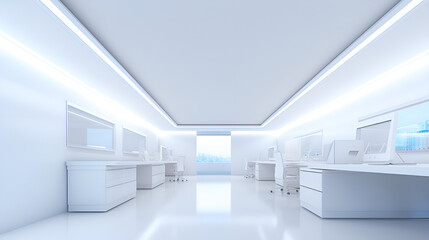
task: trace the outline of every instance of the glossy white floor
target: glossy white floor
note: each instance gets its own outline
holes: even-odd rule
[[[336,219],[324,220],[299,207],[299,195],[295,194],[291,196],[269,193],[270,188],[274,187],[274,181],[261,182],[236,176],[200,176],[196,177],[188,177],[189,182],[167,183],[152,190],[139,190],[136,198],[106,213],[67,213],[0,235],[0,239],[44,239],[90,240],[129,239],[144,240],[151,239],[158,240],[179,239],[184,240],[199,239],[212,239],[216,240],[239,239],[274,239],[295,240],[299,239],[312,240],[325,239],[329,240],[342,239],[390,239],[429,239],[429,220],[392,220],[372,219],[342,220]]]

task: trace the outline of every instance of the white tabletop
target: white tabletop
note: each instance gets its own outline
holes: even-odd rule
[[[175,164],[178,162],[176,161],[158,161],[165,164]]]
[[[287,166],[294,166],[305,167],[309,165],[305,162],[293,161],[284,161],[284,164]],[[249,162],[257,164],[264,164],[271,165],[275,165],[275,161],[249,161]]]
[[[121,160],[112,161],[100,160],[102,161],[96,160],[69,160],[71,161],[66,161],[66,165],[69,166],[122,166],[143,165],[159,165],[164,164],[164,162],[158,161],[143,161],[139,160],[129,161],[131,160],[125,161],[119,161]]]
[[[308,167],[312,169],[328,170],[347,171],[356,172],[375,173],[390,174],[403,175],[418,176],[422,176],[429,177],[429,164],[404,165],[382,165],[360,164],[312,164]]]

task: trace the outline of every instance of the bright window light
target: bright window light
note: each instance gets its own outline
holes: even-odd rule
[[[318,75],[310,82],[311,84],[303,88],[297,95],[293,97],[277,111],[266,120],[262,125],[263,128],[265,126],[274,119],[296,102],[317,85],[328,77],[332,73],[340,67],[349,60],[373,41],[384,32],[409,12],[422,2],[424,0],[412,0],[407,4],[388,20],[356,46],[348,53],[332,66],[325,71],[322,75]]]
[[[108,112],[112,112],[126,120],[138,126],[141,126],[150,130],[157,134],[160,132],[157,128],[150,124],[140,117],[121,105],[107,97],[95,89],[86,84],[49,61],[45,59],[33,51],[6,34],[0,31],[0,50],[8,53],[23,62],[42,72],[48,76],[62,84],[70,90],[84,97],[97,106]]]
[[[143,90],[129,74],[119,64],[116,60],[112,60],[114,57],[109,56],[102,51],[89,37],[82,32],[76,24],[69,18],[50,0],[39,0],[54,14],[72,31],[89,47],[107,64],[141,96],[154,108],[169,122],[174,126],[178,126],[172,119],[154,100],[147,92]]]
[[[218,163],[231,162],[231,136],[197,136],[197,162],[209,162]]]
[[[377,91],[405,77],[411,73],[429,65],[429,50],[395,67],[362,85],[347,93],[320,107],[287,125],[278,131],[278,135],[309,122],[315,120],[351,103],[369,94]]]

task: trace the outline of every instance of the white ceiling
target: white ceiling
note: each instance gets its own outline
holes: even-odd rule
[[[206,1],[200,0],[172,1],[147,1],[61,0],[71,11],[159,104],[179,125],[260,124],[266,119],[324,67],[397,3],[397,0],[376,0],[347,1],[341,0],[276,1],[236,0]]]

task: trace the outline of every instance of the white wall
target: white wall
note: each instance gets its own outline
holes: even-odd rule
[[[175,133],[160,135],[159,140],[160,145],[165,146],[173,150],[173,156],[186,156],[185,163],[185,170],[184,175],[196,175],[196,132],[191,133],[185,133],[183,134]]]
[[[277,143],[280,151],[284,153],[285,142],[289,139],[318,130],[323,129],[324,155],[325,159],[329,151],[329,147],[333,140],[344,140],[356,138],[356,130],[358,119],[372,114],[385,111],[390,108],[411,102],[423,98],[429,97],[429,81],[427,80],[429,76],[429,68],[425,67],[404,77],[399,81],[387,86],[383,89],[363,98],[332,113],[323,117],[315,119],[294,129],[279,135]]]
[[[145,124],[146,116],[153,114],[146,111],[143,102],[126,83],[93,53],[62,24],[36,1],[10,1],[0,9],[0,28],[2,32],[63,69],[90,87],[97,89],[98,93],[91,91],[64,75],[29,61],[29,57],[16,50],[0,46],[0,202],[0,233],[67,211],[66,187],[66,171],[65,160],[135,160],[141,158],[133,155],[122,154],[122,127],[124,126],[147,136],[148,149],[152,154],[157,151],[158,139],[154,129]],[[101,116],[115,123],[115,152],[104,152],[66,147],[66,105],[67,101],[83,108],[96,115]],[[141,108],[135,107],[136,102]],[[63,38],[55,40],[51,38]]]
[[[258,156],[260,155],[261,160],[267,160],[267,148],[276,145],[276,136],[271,134],[266,134],[256,133],[252,134],[248,133],[245,134],[237,132],[231,132],[231,175],[243,175],[245,172],[244,168],[245,164],[245,159],[252,160],[257,160]],[[169,148],[173,149],[173,156],[186,156],[185,169],[185,175],[196,175],[196,134],[166,134],[159,137],[159,143]]]
[[[66,193],[66,160],[113,160],[140,159],[132,155],[122,154],[122,125],[147,135],[148,150],[152,153],[157,150],[158,142],[157,135],[144,127],[131,122],[123,116],[117,114],[92,102],[92,98],[70,90],[65,86],[29,65],[22,62],[12,56],[0,51],[0,64],[3,69],[0,73],[0,110],[1,114],[0,133],[0,157],[1,161],[0,174],[0,217],[0,233],[4,232],[35,221],[64,212],[67,208]],[[115,142],[116,152],[105,152],[66,147],[66,100],[79,105],[93,113],[102,116],[116,123],[115,130],[116,137]]]
[[[297,101],[276,120],[282,119],[280,124],[285,125],[313,112],[317,112],[317,108],[341,96],[373,79],[377,79],[397,67],[424,53],[428,53],[429,47],[429,2],[423,2],[348,61],[330,75],[317,86],[308,92],[304,97]],[[322,129],[324,133],[325,157],[329,146],[334,139],[355,139],[357,122],[359,118],[425,97],[429,96],[429,62],[426,57],[424,66],[416,70],[411,70],[419,64],[412,63],[402,67],[402,69],[382,78],[391,82],[383,87],[365,95],[353,102],[323,117],[314,117],[308,122],[280,135],[278,139],[279,150],[284,151],[285,140]],[[403,76],[401,72],[410,71]]]
[[[231,134],[231,175],[241,175],[245,174],[245,165],[246,159],[250,161],[253,160],[257,160],[259,155],[261,160],[267,160],[268,156],[268,148],[276,145],[276,136],[271,134],[253,133],[242,133],[233,131]]]

